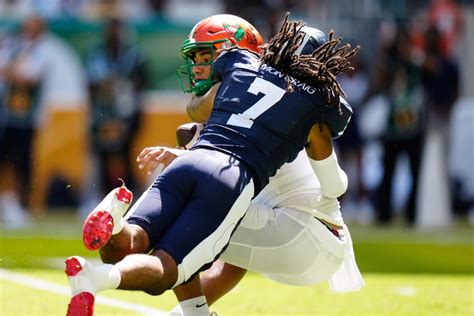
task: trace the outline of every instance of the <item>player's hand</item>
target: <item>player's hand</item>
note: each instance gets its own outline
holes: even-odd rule
[[[144,148],[138,156],[136,160],[138,164],[138,168],[143,170],[149,174],[153,173],[158,167],[164,169],[178,156],[188,151],[180,149],[157,146],[153,147],[148,147]]]

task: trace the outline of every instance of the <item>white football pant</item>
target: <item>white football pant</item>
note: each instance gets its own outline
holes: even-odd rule
[[[233,235],[227,248],[220,258],[227,263],[252,271],[258,272],[273,280],[286,284],[303,286],[316,284],[329,279],[340,267],[344,259],[347,241],[343,230],[339,230],[339,237],[332,233],[327,226],[314,217],[307,213],[288,208],[273,208],[260,204],[252,203],[245,216]]]

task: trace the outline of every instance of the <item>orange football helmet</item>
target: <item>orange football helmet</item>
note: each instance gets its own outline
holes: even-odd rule
[[[214,59],[214,54],[218,50],[235,46],[247,49],[257,54],[260,53],[260,47],[263,43],[262,37],[253,25],[247,21],[237,16],[225,14],[211,16],[202,20],[195,25],[191,31],[188,37],[184,42],[179,55],[185,60],[185,64],[178,69],[178,80],[183,91],[186,93],[194,92],[198,95],[202,95],[210,89],[215,82],[212,78],[212,72],[207,80],[195,80],[192,68],[197,65],[211,65]],[[205,49],[209,49],[212,57],[209,63],[195,64],[193,60],[194,51]],[[188,81],[186,87],[184,81]]]

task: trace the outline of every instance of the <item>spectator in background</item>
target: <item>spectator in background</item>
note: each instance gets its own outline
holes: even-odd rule
[[[456,46],[462,27],[462,15],[461,8],[456,0],[432,0],[427,12],[429,23],[439,31],[440,41],[440,48],[443,55],[448,56],[452,56],[455,54]]]
[[[452,107],[459,94],[459,73],[457,65],[452,59],[443,53],[443,40],[440,31],[434,26],[430,26],[425,33],[425,45],[424,60],[422,66],[422,73],[423,85],[425,92],[427,108],[429,109],[430,117],[430,125],[441,131],[446,131],[449,124],[450,115]],[[444,137],[446,145],[448,138],[446,132]]]
[[[256,28],[260,30],[264,39],[272,37],[278,32],[281,21],[281,12],[293,12],[293,14],[298,15],[298,13],[304,13],[306,9],[307,5],[304,1],[288,0],[279,1],[257,0],[244,1],[236,0],[222,0],[226,13],[238,15],[253,22]]]
[[[381,91],[386,95],[390,108],[386,128],[382,138],[384,151],[383,166],[384,172],[378,195],[377,220],[381,223],[389,223],[392,217],[391,200],[393,175],[397,159],[403,153],[407,154],[409,159],[412,179],[412,187],[406,208],[405,219],[410,224],[414,224],[415,218],[415,201],[417,193],[421,156],[425,131],[425,124],[426,118],[421,81],[421,70],[412,59],[412,49],[407,31],[403,28],[398,28],[394,39],[388,46],[382,58],[381,65],[377,68],[379,72],[377,76]]]
[[[2,182],[7,180],[3,176],[7,171],[13,171],[13,181],[9,181],[8,189],[1,193],[0,200],[3,218],[8,226],[13,228],[21,226],[26,222],[26,216],[30,198],[34,140],[38,129],[44,124],[47,114],[47,106],[56,101],[66,105],[71,101],[84,100],[84,83],[79,60],[72,50],[61,40],[47,31],[44,21],[39,16],[32,16],[25,20],[20,33],[13,36],[5,37],[1,46],[0,58],[0,102],[2,118],[0,125],[0,168],[2,168]]]
[[[140,97],[147,83],[147,78],[145,68],[145,60],[136,45],[130,43],[127,39],[124,26],[120,20],[112,19],[106,22],[103,43],[91,51],[87,59],[87,69],[91,96],[92,116],[91,120],[92,124],[91,135],[93,151],[97,157],[101,184],[101,195],[111,190],[117,186],[117,179],[122,178],[133,191],[135,183],[130,158],[131,145],[137,131],[140,120]]]
[[[24,18],[33,14],[34,12],[32,4],[31,6],[31,1],[27,0],[0,0],[0,16],[5,17],[11,19],[15,19]]]
[[[422,65],[422,76],[425,95],[425,101],[429,116],[428,123],[428,131],[439,135],[442,155],[441,160],[445,168],[436,171],[442,174],[443,179],[449,179],[452,185],[450,205],[456,205],[461,198],[459,189],[457,185],[459,178],[453,175],[450,179],[448,168],[448,150],[450,147],[450,131],[451,115],[453,106],[459,95],[459,72],[457,64],[450,55],[445,55],[443,51],[444,43],[442,35],[436,26],[431,26],[425,31],[424,42],[424,59]]]

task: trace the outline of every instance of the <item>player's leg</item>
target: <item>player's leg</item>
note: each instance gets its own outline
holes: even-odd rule
[[[173,289],[180,303],[172,309],[169,315],[172,316],[182,316],[186,315],[183,310],[188,311],[194,315],[203,307],[207,308],[234,288],[239,283],[246,273],[246,270],[226,263],[219,259],[212,264],[212,267],[200,274],[200,277],[195,279],[189,283],[183,284]],[[202,293],[204,293],[205,298],[201,297]]]
[[[79,315],[93,315],[95,295],[101,290],[118,288],[132,290],[141,290],[153,295],[157,295],[168,289],[176,282],[177,274],[177,266],[173,258],[163,251],[154,251],[152,255],[144,255],[151,249],[148,234],[141,226],[125,222],[121,231],[113,236],[100,250],[102,259],[106,262],[112,262],[117,264],[106,264],[95,267],[80,257],[71,257],[66,260],[66,273],[69,279],[72,295],[67,314],[68,316]],[[168,214],[179,213],[185,202],[180,201],[171,194],[161,193],[157,188],[150,188],[136,204],[137,216],[145,216],[150,212],[160,212],[163,203],[167,205]],[[160,223],[166,223],[168,219],[163,219]],[[164,227],[160,229],[165,231]]]
[[[199,271],[203,270],[214,261],[227,244],[233,231],[244,214],[253,195],[253,187],[250,176],[239,163],[220,153],[193,151],[174,161],[175,168],[168,167],[151,188],[147,199],[148,203],[141,203],[139,208],[128,219],[129,223],[141,226],[147,233],[152,247],[160,250],[153,252],[154,256],[139,254],[129,255],[112,267],[108,266],[111,272],[106,272],[113,279],[119,270],[120,282],[110,282],[122,289],[135,290],[143,290],[151,294],[159,294],[164,290],[191,280]],[[75,273],[69,273],[73,295],[69,310],[91,309],[90,297],[94,298],[94,292],[105,288],[95,286],[92,273],[87,273],[86,265],[80,265],[79,269],[70,269],[67,263],[67,269]],[[90,299],[86,302],[82,299],[84,295]],[[75,263],[72,257],[69,262]],[[187,202],[192,195],[191,201]]]
[[[193,193],[194,199],[188,204],[178,220],[173,225],[159,242],[157,247],[170,253],[177,260],[179,273],[177,284],[193,279],[193,282],[185,283],[174,288],[175,292],[180,303],[180,315],[199,315],[204,312],[202,305],[206,300],[198,284],[193,278],[198,272],[210,266],[227,244],[233,231],[245,213],[253,195],[253,185],[249,184],[250,178],[239,163],[219,153],[212,153],[217,157],[207,157],[195,167],[197,169],[217,164],[209,161],[217,159],[219,167],[207,172],[208,176],[201,181]],[[194,238],[188,238],[191,234]],[[207,306],[205,311],[209,313]]]
[[[138,224],[124,222],[121,217],[126,210],[130,199],[126,200],[119,196],[128,192],[123,188],[117,188],[110,193],[89,216],[99,215],[106,219],[92,221],[93,223],[85,221],[85,233],[89,224],[90,237],[101,238],[106,226],[108,234],[113,232],[110,226],[114,227],[119,222],[123,225],[117,234],[111,235],[111,239],[100,249],[102,259],[107,262],[116,262],[115,265],[107,264],[94,267],[82,258],[78,257],[72,257],[66,260],[66,274],[68,275],[73,296],[68,308],[68,315],[87,315],[92,314],[95,295],[100,291],[106,289],[113,289],[118,287],[128,289],[139,289],[156,295],[176,282],[176,262],[168,255],[162,251],[155,252],[153,256],[141,254],[131,254],[135,248],[137,252],[146,253],[151,250],[150,239],[146,230]],[[167,216],[158,217],[158,229],[163,232],[180,213],[186,202],[178,197],[167,192],[161,192],[157,187],[151,187],[145,192],[132,209],[132,220],[138,218],[150,218],[153,212]],[[164,203],[168,212],[161,212]],[[99,229],[93,229],[98,222]],[[113,217],[120,212],[119,216]]]
[[[314,224],[323,235],[332,239],[331,232],[320,222],[309,214],[290,209],[274,209],[262,204],[252,203],[243,219],[232,237],[228,246],[221,256],[221,260],[215,261],[212,267],[201,274],[201,283],[209,306],[232,290],[244,276],[247,270],[262,273],[272,279],[286,284],[301,285],[310,285],[329,278],[330,274],[337,269],[337,265],[341,263],[342,259],[335,260],[330,271],[321,272],[317,266],[325,263],[326,256],[325,246],[315,242],[311,231]],[[182,315],[178,306],[174,308],[175,315]],[[338,249],[340,258],[342,257],[343,249]],[[336,245],[335,248],[342,248],[342,245]]]
[[[132,193],[124,186],[117,188],[113,189],[104,199],[88,216],[84,222],[83,227],[83,239],[84,243],[88,249],[93,250],[99,249],[102,261],[106,263],[115,263],[121,260],[127,255],[135,253],[144,253],[150,250],[150,244],[146,231],[140,226],[127,223],[125,215],[133,197]],[[147,198],[150,191],[149,189],[144,192],[140,198],[130,210],[127,214],[131,214],[139,207],[143,207],[142,203],[149,203]]]
[[[277,213],[282,212],[293,221],[305,225],[305,229],[300,234],[296,235],[294,240],[288,245],[282,245],[270,252],[266,251],[258,255],[262,257],[266,256],[270,258],[277,256],[285,256],[291,259],[287,263],[289,267],[275,266],[267,272],[261,273],[268,278],[281,283],[300,286],[311,286],[329,280],[336,272],[344,261],[345,252],[348,245],[342,229],[338,230],[333,229],[321,221],[307,214],[291,209],[276,209]],[[262,252],[259,248],[257,252]]]
[[[125,222],[124,227],[120,233],[113,235],[110,239],[99,251],[103,263],[117,263],[128,255],[133,254],[138,254],[147,253],[150,248],[150,244],[148,236],[145,230],[141,227],[137,225],[129,224]]]
[[[210,268],[201,273],[201,284],[204,294],[209,306],[228,293],[237,285],[247,272],[246,268],[250,267],[250,262],[245,254],[249,252],[244,252],[240,263],[241,267],[227,263],[220,259],[215,261]],[[242,226],[249,225],[252,227],[262,227],[266,225],[273,213],[273,209],[257,204],[252,203],[246,214],[236,229],[236,233],[240,230]],[[197,296],[190,290],[185,288],[178,293],[181,295],[180,304],[175,307],[170,315],[175,316],[179,316],[184,315],[181,306],[184,300],[197,299]],[[239,246],[229,244],[223,255],[230,252],[231,257],[234,253],[238,257]],[[236,237],[234,232],[231,242]],[[234,248],[229,251],[229,247]],[[178,291],[181,286],[176,288]],[[175,294],[178,294],[175,289]],[[183,297],[184,294],[188,296]]]
[[[228,243],[232,234],[240,221],[244,216],[254,192],[252,177],[246,170],[246,166],[224,154],[216,151],[199,149],[178,157],[164,172],[150,189],[153,193],[149,198],[148,203],[141,203],[140,208],[133,212],[127,220],[131,224],[139,225],[148,233],[151,247],[163,250],[170,254],[177,262],[179,270],[178,284],[188,281],[205,264],[210,266]],[[179,204],[180,212],[170,212],[168,208],[171,203]]]
[[[116,265],[106,264],[94,267],[82,258],[78,257],[72,257],[66,260],[66,273],[69,279],[72,295],[67,315],[92,315],[95,295],[102,290],[120,288],[134,290],[142,290],[151,294],[158,294],[169,288],[175,283],[177,273],[176,262],[163,251],[155,251],[152,256],[143,254],[149,252],[151,248],[148,233],[139,225],[122,222],[123,226],[119,233],[115,234],[100,250],[102,259],[106,262],[116,262]],[[132,210],[136,210],[138,216],[145,216],[150,212],[161,212],[162,204],[166,204],[168,212],[163,214],[179,213],[185,202],[175,198],[172,194],[163,194],[156,188],[150,188],[137,202]],[[169,225],[169,220],[164,219],[159,223]],[[112,201],[117,199],[113,190]],[[108,203],[104,203],[108,206],[117,202],[110,203],[110,198]],[[160,226],[162,230],[166,230],[165,226]],[[130,254],[134,251],[139,254]]]
[[[117,234],[112,234],[110,239],[100,250],[101,260],[106,263],[115,263],[121,260],[127,255],[137,253],[147,253],[151,248],[149,237],[147,231],[141,226],[133,223],[137,219],[132,219],[132,223],[128,222],[128,219],[134,215],[137,210],[139,210],[136,215],[148,217],[147,213],[153,213],[156,209],[161,208],[161,203],[156,203],[156,201],[160,199],[160,195],[156,193],[156,189],[149,187],[136,202],[132,208],[128,211],[121,222],[123,228]],[[176,208],[184,207],[184,202],[177,204],[175,201]],[[163,223],[170,222],[161,220]]]
[[[309,214],[292,209],[274,209],[262,204],[252,203],[243,219],[233,235],[228,246],[218,261],[214,262],[213,266],[201,274],[201,283],[209,306],[222,297],[238,284],[245,274],[247,270],[261,273],[271,279],[281,283],[293,285],[313,285],[329,279],[340,266],[344,256],[345,240],[339,240],[327,226]],[[179,306],[175,306],[173,315],[181,315]]]
[[[169,316],[184,316],[188,315],[197,316],[209,316],[210,313],[208,304],[206,298],[203,294],[202,288],[199,275],[191,280],[174,288],[173,290],[179,302],[179,304],[170,312]]]
[[[226,262],[251,271],[259,272],[272,279],[282,283],[294,285],[312,285],[328,279],[339,267],[343,259],[346,241],[335,235],[332,230],[320,221],[307,213],[287,208],[278,208],[274,209],[260,204],[252,204],[244,218],[234,234],[226,250],[220,258]]]
[[[201,282],[203,289],[205,295],[209,305],[214,304],[218,300],[237,286],[237,285],[243,278],[248,270],[226,263],[219,259],[213,263],[212,267],[201,274]]]
[[[171,288],[172,285],[176,282],[177,276],[177,266],[175,260],[168,254],[164,251],[160,250],[155,250],[151,255],[141,254],[133,254],[125,257],[125,258],[115,265],[119,271],[121,276],[121,281],[118,289],[142,291],[152,295],[159,295]]]
[[[115,265],[110,264],[106,264],[94,267],[83,258],[79,257],[71,257],[66,260],[66,274],[68,275],[72,297],[68,306],[67,316],[86,316],[93,315],[95,295],[102,290],[111,289],[140,290],[152,295],[159,295],[168,289],[175,283],[177,276],[177,270],[176,263],[171,256],[160,250],[154,252],[153,255],[139,254],[134,254],[127,256]]]

